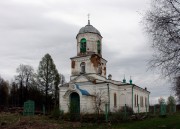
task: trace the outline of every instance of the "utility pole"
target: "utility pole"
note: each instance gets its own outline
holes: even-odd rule
[[[110,112],[110,94],[109,87],[109,83],[107,83],[108,93],[108,112]]]

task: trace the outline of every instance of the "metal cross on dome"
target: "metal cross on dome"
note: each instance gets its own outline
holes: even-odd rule
[[[87,14],[88,17],[88,20],[90,20],[90,14],[88,12],[88,16]]]
[[[88,13],[87,17],[88,15],[88,25],[90,25],[90,14]]]

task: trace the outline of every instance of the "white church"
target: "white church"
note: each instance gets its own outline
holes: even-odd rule
[[[59,91],[59,100],[60,110],[62,110],[66,113],[70,111],[71,104],[74,103],[73,107],[75,110],[75,112],[84,113],[95,113],[98,109],[98,111],[103,113],[105,110],[105,106],[108,107],[109,112],[114,112],[120,109],[126,105],[132,108],[135,113],[140,112],[149,112],[149,97],[150,93],[146,88],[142,88],[132,83],[132,80],[126,82],[125,78],[121,81],[112,80],[112,75],[106,75],[106,71],[107,69],[106,65],[107,61],[103,58],[102,53],[102,37],[100,32],[94,27],[90,24],[90,20],[88,20],[88,24],[80,29],[76,37],[77,41],[77,55],[71,58],[71,72],[70,81],[65,84],[60,86]]]

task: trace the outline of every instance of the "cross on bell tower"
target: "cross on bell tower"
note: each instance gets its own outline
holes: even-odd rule
[[[90,14],[88,13],[87,17],[88,15],[88,25],[90,25]]]

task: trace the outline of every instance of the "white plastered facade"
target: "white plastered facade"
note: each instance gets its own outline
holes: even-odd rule
[[[87,30],[86,25],[85,27],[86,31],[83,33],[78,33],[76,38],[77,40],[77,56],[71,58],[71,73],[70,82],[60,86],[59,95],[59,100],[60,110],[63,110],[65,112],[69,112],[69,108],[71,100],[71,93],[77,93],[79,98],[79,102],[80,108],[79,106],[80,113],[95,113],[96,111],[97,97],[102,96],[98,98],[101,99],[101,107],[100,105],[101,112],[105,112],[105,104],[109,104],[110,112],[114,112],[126,105],[132,108],[135,113],[140,112],[149,112],[149,96],[150,92],[145,88],[144,89],[132,83],[128,83],[109,79],[106,78],[106,65],[107,61],[102,58],[102,36],[98,33],[91,32]],[[81,53],[81,39],[86,39],[86,51]],[[101,46],[100,47],[101,50],[98,54],[97,41],[100,41]],[[81,62],[85,64],[85,68],[82,74]],[[91,30],[95,28],[89,24],[87,25]]]

